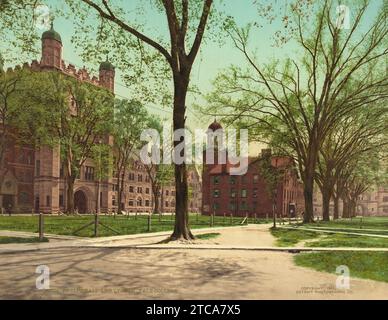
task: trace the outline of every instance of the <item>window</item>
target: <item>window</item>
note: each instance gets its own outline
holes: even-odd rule
[[[253,183],[258,183],[259,179],[259,175],[258,174],[254,174],[256,175],[253,175]]]
[[[142,174],[138,174],[138,181],[141,182],[143,181],[143,178]]]
[[[220,177],[218,176],[214,176],[213,179],[213,183],[215,184],[219,184],[220,182]]]
[[[85,180],[89,181],[93,181],[94,179],[94,167],[86,166],[85,169]]]
[[[383,198],[383,202],[388,202],[388,196],[384,196]]]
[[[169,190],[165,190],[167,191],[165,193],[167,197],[169,194]]]
[[[252,209],[255,211],[256,210],[258,205],[257,201],[254,201],[252,204]]]
[[[236,196],[236,190],[235,189],[231,189],[230,192],[230,197],[235,198]]]
[[[46,206],[49,207],[50,207],[51,203],[51,200],[49,195],[47,195],[46,198]]]
[[[117,184],[113,184],[112,187],[112,191],[117,192],[118,190],[118,185]]]
[[[20,192],[19,197],[19,203],[22,204],[28,204],[29,202],[29,194],[26,192]]]
[[[134,192],[134,187],[133,186],[129,186],[129,192],[132,193]]]
[[[59,206],[63,207],[64,205],[64,198],[63,194],[60,194],[59,197]]]
[[[116,196],[114,195],[112,195],[112,206],[116,206]]]
[[[256,188],[254,189],[253,190],[253,197],[256,198],[257,198],[258,194],[258,189]]]
[[[145,182],[150,182],[150,177],[147,175],[145,178]]]
[[[145,192],[146,190],[146,194],[149,194],[150,193],[150,189],[148,188],[146,188]]]
[[[137,193],[142,193],[143,191],[142,187],[137,187]]]
[[[231,210],[235,210],[236,207],[234,202],[230,202],[229,205],[229,209]]]
[[[65,164],[61,163],[60,168],[60,178],[64,178],[64,165]]]
[[[165,201],[165,207],[169,207],[169,202],[167,201]]]
[[[241,192],[241,197],[246,198],[247,196],[247,190],[246,189],[242,189]]]
[[[36,176],[40,176],[40,160],[36,160]]]
[[[230,176],[230,180],[229,178],[230,184],[234,185],[236,182],[236,177],[234,176]]]
[[[145,206],[149,207],[150,205],[150,201],[149,200],[145,200]]]
[[[214,198],[218,198],[220,195],[220,190],[218,189],[214,189],[213,192],[213,196]]]
[[[213,209],[216,210],[220,208],[220,207],[219,203],[215,202],[213,205]]]
[[[142,199],[139,198],[137,201],[137,206],[140,207],[142,206]]]
[[[241,176],[241,180],[242,184],[246,184],[247,180],[247,176],[246,175],[242,175],[244,176]]]
[[[244,201],[242,201],[241,204],[241,210],[248,210],[248,206],[246,202]]]
[[[128,203],[129,206],[132,207],[134,206],[134,202],[131,198]]]
[[[134,181],[135,180],[135,176],[134,173],[129,173],[129,176],[128,177],[130,181]]]

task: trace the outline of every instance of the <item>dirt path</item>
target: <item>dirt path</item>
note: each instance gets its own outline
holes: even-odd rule
[[[263,246],[274,246],[275,239],[269,231],[271,225],[265,224],[260,225],[250,225],[244,228],[237,229],[225,230],[220,231],[221,235],[216,238],[211,240],[207,240],[206,243],[212,243],[222,245],[230,245],[252,247]]]
[[[388,299],[388,284],[372,281],[351,279],[351,291],[335,290],[336,275],[318,272],[293,265],[293,254],[276,252],[201,250],[172,250],[88,248],[58,248],[42,251],[0,255],[0,298],[34,299],[153,299],[334,299]],[[36,277],[35,270],[38,265],[47,265],[50,269],[50,290],[39,290],[35,289]]]

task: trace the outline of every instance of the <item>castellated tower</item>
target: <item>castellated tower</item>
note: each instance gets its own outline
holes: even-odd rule
[[[100,85],[108,89],[112,92],[114,92],[115,67],[107,60],[106,61],[101,63],[100,65],[99,72],[99,81]]]
[[[49,213],[58,212],[59,208],[59,188],[60,166],[60,146],[54,147],[43,146],[35,150],[35,157],[34,194],[34,203],[35,211],[38,212]],[[52,22],[51,29],[42,34],[42,47],[41,70],[62,70],[62,45],[61,36],[54,30]]]
[[[51,29],[47,31],[42,34],[42,53],[41,68],[43,69],[47,68],[52,69],[62,70],[62,43],[61,36],[55,31],[53,27],[53,23],[51,23]]]

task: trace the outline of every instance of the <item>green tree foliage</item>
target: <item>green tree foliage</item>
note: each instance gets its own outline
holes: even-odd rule
[[[125,77],[130,84],[136,84],[138,79],[146,78],[141,91],[145,91],[145,97],[152,97],[157,92],[158,102],[165,100],[160,98],[166,90],[168,83],[171,89],[166,97],[171,97],[173,109],[173,130],[185,128],[186,116],[186,101],[189,88],[192,69],[204,38],[205,32],[212,19],[213,0],[184,0],[180,1],[172,0],[151,1],[150,6],[141,5],[140,10],[136,12],[135,18],[122,4],[115,2],[84,0],[80,1],[66,0],[71,8],[71,14],[79,18],[78,31],[74,41],[84,49],[87,56],[101,52],[101,53],[114,52],[114,61],[126,66],[119,68],[125,71],[141,70],[131,78]],[[175,165],[176,208],[176,218],[174,231],[170,239],[193,239],[188,223],[188,192],[186,163]],[[151,28],[154,12],[168,24],[156,29],[156,35],[151,35],[147,29]],[[90,27],[88,18],[93,11],[100,21],[99,27],[96,35],[95,26]],[[94,41],[80,40],[79,35],[89,35],[94,35]],[[135,68],[131,59],[135,53],[137,53],[136,66],[140,62],[139,67]],[[155,91],[153,83],[157,86],[161,91]],[[175,145],[181,143],[176,140]],[[100,49],[95,50],[96,46]]]
[[[130,167],[136,153],[138,149],[142,146],[142,142],[140,139],[141,132],[149,127],[150,117],[146,109],[139,101],[133,100],[116,100],[115,106],[114,123],[113,127],[114,151],[115,156],[114,165],[117,181],[119,211],[124,210],[121,206],[124,192],[125,190],[125,179],[127,171]]]
[[[366,12],[370,6],[370,1],[358,1],[352,7],[352,18],[349,31],[339,26],[336,14],[337,1],[325,0],[312,6],[314,14],[310,19],[305,19],[304,12],[292,5],[289,18],[295,27],[295,32],[289,33],[299,49],[297,58],[289,58],[283,63],[276,61],[264,64],[258,62],[257,56],[251,53],[249,46],[250,32],[253,24],[240,28],[234,23],[229,24],[228,29],[237,49],[241,52],[247,64],[246,68],[233,66],[218,76],[214,83],[215,91],[209,98],[212,112],[223,116],[231,122],[244,120],[245,124],[262,140],[296,159],[304,186],[305,208],[305,222],[313,221],[313,191],[317,164],[321,147],[333,128],[351,114],[368,111],[375,104],[386,103],[388,81],[386,75],[380,71],[385,69],[386,58],[388,54],[386,43],[388,30],[386,22],[386,12],[383,6],[374,19],[365,23]]]
[[[2,54],[4,59],[9,62],[12,61],[24,62],[26,58],[39,52],[37,46],[39,38],[37,26],[39,17],[36,8],[42,3],[37,0],[0,0],[0,42],[2,46],[0,54]]]
[[[91,84],[81,82],[69,76],[56,72],[43,72],[35,74],[35,79],[29,93],[30,99],[39,107],[41,119],[44,119],[44,127],[41,136],[42,142],[56,148],[59,144],[62,159],[67,187],[67,213],[74,213],[74,181],[79,177],[81,168],[87,159],[96,155],[96,147],[100,142],[109,146],[108,135],[111,131],[111,120],[113,116],[113,106],[114,102],[112,93],[102,88],[97,87]]]

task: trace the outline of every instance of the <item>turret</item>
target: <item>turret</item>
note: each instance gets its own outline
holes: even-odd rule
[[[107,60],[106,61],[101,63],[100,65],[99,72],[99,81],[100,85],[108,89],[112,92],[114,92],[115,67]]]
[[[60,70],[62,69],[62,42],[61,37],[58,32],[55,31],[53,25],[53,21],[51,24],[51,29],[47,31],[42,34],[42,55],[41,68],[52,68]]]

